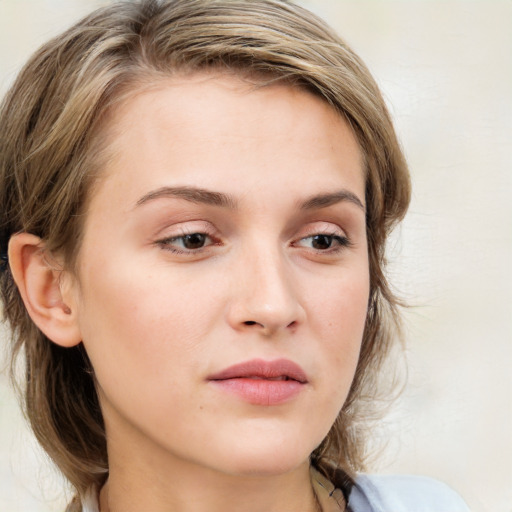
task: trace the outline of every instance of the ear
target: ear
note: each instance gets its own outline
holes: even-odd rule
[[[19,233],[12,236],[9,242],[8,259],[12,274],[28,313],[35,324],[53,342],[64,347],[72,347],[81,342],[81,335],[78,322],[76,295],[76,284],[72,276],[56,262],[49,263],[45,255],[44,244],[40,238],[28,233]]]

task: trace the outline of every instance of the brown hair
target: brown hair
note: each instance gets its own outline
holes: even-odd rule
[[[348,475],[364,468],[365,445],[361,405],[376,395],[376,375],[398,332],[397,304],[384,275],[386,237],[405,213],[411,196],[407,167],[384,102],[376,84],[361,60],[325,23],[303,8],[281,0],[142,0],[117,4],[98,10],[40,49],[25,66],[5,99],[0,111],[0,250],[4,256],[10,235],[27,231],[43,238],[47,251],[62,254],[70,269],[76,259],[88,193],[95,174],[101,170],[99,128],[105,115],[122,94],[176,72],[220,68],[269,80],[285,80],[294,86],[305,87],[324,99],[350,123],[362,150],[366,168],[367,229],[370,272],[370,301],[359,363],[349,396],[328,436],[312,455],[312,463],[329,476],[336,467]],[[5,317],[12,328],[12,361],[23,350],[26,365],[24,386],[25,410],[38,440],[81,496],[92,485],[100,486],[106,478],[108,464],[103,421],[95,389],[92,369],[82,345],[65,349],[51,342],[31,321],[13,279],[6,260],[0,278]]]

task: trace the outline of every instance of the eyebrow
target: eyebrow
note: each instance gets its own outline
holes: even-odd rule
[[[194,203],[210,205],[233,209],[237,209],[237,202],[232,196],[220,192],[216,192],[201,188],[185,186],[183,187],[162,187],[146,194],[137,201],[136,206],[139,206],[156,199],[165,198],[176,198],[185,200]]]
[[[186,186],[180,187],[170,187],[166,186],[147,193],[137,201],[136,206],[142,205],[150,201],[162,198],[176,198],[200,204],[204,204],[233,209],[237,209],[238,203],[231,195],[202,188]],[[298,204],[301,210],[310,210],[314,209],[325,208],[341,202],[347,201],[357,206],[365,212],[365,207],[357,195],[345,189],[336,192],[317,194]]]
[[[319,194],[312,197],[300,204],[300,209],[304,210],[308,210],[328,207],[338,203],[347,201],[357,206],[365,212],[365,207],[364,205],[357,195],[345,189],[344,189],[331,193]]]

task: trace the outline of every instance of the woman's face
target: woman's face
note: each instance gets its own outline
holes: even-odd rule
[[[75,307],[82,338],[94,368],[108,436],[109,455],[191,464],[230,474],[269,474],[287,471],[307,462],[310,452],[324,439],[345,400],[356,369],[367,309],[369,280],[364,204],[364,174],[360,150],[348,125],[322,100],[305,91],[279,84],[255,89],[233,76],[202,74],[169,81],[135,96],[118,109],[108,127],[112,154],[91,200],[80,255]]]

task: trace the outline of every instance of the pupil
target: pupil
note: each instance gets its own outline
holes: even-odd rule
[[[204,234],[198,233],[193,234],[185,235],[183,241],[185,248],[190,249],[197,249],[203,247],[205,243],[206,237]]]
[[[317,235],[313,237],[312,245],[314,249],[324,250],[330,248],[330,247],[332,243],[332,237],[331,237],[327,235]]]

